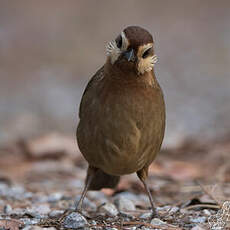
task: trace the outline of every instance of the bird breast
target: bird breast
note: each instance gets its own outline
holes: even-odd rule
[[[123,87],[108,83],[97,85],[96,89],[88,90],[82,102],[83,111],[77,131],[77,136],[79,147],[83,155],[89,163],[91,165],[101,169],[105,172],[112,175],[122,175],[135,172],[150,164],[159,150],[163,138],[164,128],[164,107],[163,98],[160,89],[154,89],[151,87],[141,87],[135,86]]]

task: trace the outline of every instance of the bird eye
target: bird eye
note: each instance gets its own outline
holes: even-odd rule
[[[152,48],[150,48],[148,49],[143,53],[142,58],[147,58],[145,57],[149,56],[150,52],[151,54]]]
[[[121,48],[122,46],[122,38],[120,34],[115,40],[118,48]]]

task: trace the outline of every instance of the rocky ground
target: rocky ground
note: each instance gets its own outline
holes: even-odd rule
[[[159,218],[151,218],[149,200],[135,174],[123,177],[117,189],[113,190],[105,189],[101,191],[89,191],[85,200],[82,213],[75,212],[74,209],[82,191],[87,165],[77,149],[75,139],[55,134],[52,134],[38,138],[29,140],[20,140],[14,143],[8,143],[0,148],[0,230],[13,229],[35,230],[46,229],[52,230],[59,229],[104,229],[109,230],[124,229],[128,230],[149,229],[191,229],[195,230],[210,229],[216,224],[227,229],[229,207],[227,201],[230,195],[229,176],[230,169],[229,167],[230,137],[217,142],[199,144],[199,142],[190,140],[173,149],[163,149],[150,169],[149,184],[157,206]],[[225,204],[225,209],[221,206]]]

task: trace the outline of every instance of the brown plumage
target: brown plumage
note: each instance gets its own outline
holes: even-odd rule
[[[88,189],[97,190],[104,188],[114,188],[119,181],[120,176],[136,172],[138,176],[143,183],[150,199],[153,212],[155,213],[155,210],[152,198],[146,183],[149,165],[151,164],[159,151],[162,143],[165,127],[165,108],[163,94],[154,74],[153,67],[156,61],[153,48],[153,40],[151,34],[143,28],[135,26],[129,26],[118,37],[107,46],[107,59],[105,64],[96,73],[89,82],[86,88],[81,101],[79,114],[80,120],[77,130],[77,139],[80,150],[89,164],[87,175],[85,188],[78,206],[80,209],[85,195]]]

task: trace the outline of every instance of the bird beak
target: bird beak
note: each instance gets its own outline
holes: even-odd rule
[[[134,62],[135,60],[134,50],[132,49],[129,51],[124,52],[124,56],[126,57],[128,61],[130,61]]]

